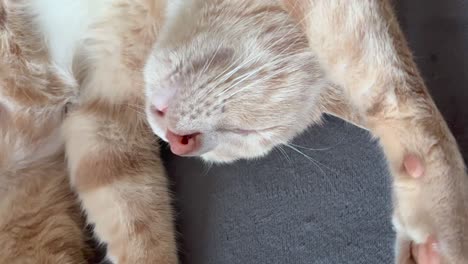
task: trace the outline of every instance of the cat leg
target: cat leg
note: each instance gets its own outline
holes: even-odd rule
[[[66,150],[69,166],[71,181],[81,200],[89,221],[95,224],[95,232],[99,239],[108,244],[108,258],[115,263],[124,264],[143,263],[177,263],[177,257],[174,226],[167,180],[159,154],[157,140],[148,125],[142,108],[143,102],[143,92],[137,83],[142,83],[131,70],[126,67],[113,52],[113,61],[105,58],[88,65],[90,69],[80,73],[84,76],[81,80],[81,100],[65,121],[63,129],[66,142]]]
[[[115,263],[123,264],[168,263],[177,263],[177,255],[173,217],[167,179],[159,156],[157,140],[147,123],[144,111],[144,94],[142,70],[155,38],[162,6],[156,6],[160,1],[119,1],[110,7],[104,16],[90,28],[84,43],[77,52],[74,60],[73,71],[80,88],[79,102],[74,108],[65,122],[63,130],[66,138],[66,150],[72,184],[77,191],[90,221],[94,223],[97,236],[108,245],[108,257]]]
[[[387,158],[394,181],[394,218],[398,235],[410,237],[415,243],[424,243],[430,235],[434,235],[439,243],[440,252],[449,263],[468,263],[468,179],[463,161],[455,140],[431,98],[420,75],[388,1],[378,0],[353,1],[343,0],[308,0],[290,1],[284,0],[284,4],[299,21],[307,32],[312,49],[316,53],[330,80],[343,90],[339,91],[347,107],[340,108],[339,100],[334,100],[335,104],[330,111],[339,116],[354,117],[352,121],[368,129],[379,139]],[[410,177],[403,168],[403,159],[408,153],[421,158],[425,168],[424,177],[417,179]],[[352,111],[356,116],[351,115],[345,111]]]
[[[125,105],[133,102],[122,102],[118,105],[113,104],[104,100],[83,104],[69,116],[64,125],[64,130],[66,137],[66,147],[72,184],[78,193],[90,222],[95,223],[95,231],[98,237],[108,245],[108,257],[115,263],[177,263],[177,259],[172,210],[170,204],[170,198],[166,176],[157,152],[157,145],[151,132],[144,121],[134,109]]]
[[[81,264],[87,263],[93,256],[92,250],[87,243],[90,239],[85,232],[85,222],[75,195],[70,188],[66,174],[66,168],[63,155],[57,155],[50,158],[42,159],[40,163],[31,164],[27,168],[11,171],[0,171],[0,252],[0,263],[19,264],[48,263],[58,263]]]

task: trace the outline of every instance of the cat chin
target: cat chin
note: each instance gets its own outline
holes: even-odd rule
[[[218,148],[204,154],[200,156],[202,160],[208,163],[224,164],[228,164],[236,162],[242,160],[250,160],[259,159],[269,154],[275,147],[270,148],[259,148],[254,151],[249,152],[243,151],[239,151],[235,153],[231,151],[223,151]]]
[[[211,151],[200,156],[203,161],[207,163],[223,164],[227,164],[236,162],[239,158],[224,156],[226,155],[220,155],[215,152],[217,151]]]

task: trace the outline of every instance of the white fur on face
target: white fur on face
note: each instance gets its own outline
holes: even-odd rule
[[[148,119],[154,132],[163,139],[168,129],[180,135],[200,133],[201,149],[192,154],[208,160],[226,162],[238,159],[256,157],[264,155],[277,145],[286,143],[318,119],[319,113],[315,101],[325,84],[320,70],[313,55],[309,50],[306,37],[290,19],[288,14],[268,1],[262,4],[245,1],[239,1],[215,5],[194,1],[180,7],[179,13],[168,24],[148,61],[144,72],[146,85]],[[157,116],[151,111],[152,103],[157,96],[173,94],[167,104],[168,108],[166,116]]]

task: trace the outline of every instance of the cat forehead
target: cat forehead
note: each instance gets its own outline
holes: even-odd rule
[[[250,81],[254,78],[272,81],[276,84],[281,83],[283,79],[299,77],[294,72],[291,76],[287,75],[304,67],[302,60],[311,58],[302,55],[309,51],[305,34],[301,34],[285,11],[269,1],[270,5],[261,5],[255,4],[263,1],[220,1],[225,4],[221,6],[214,6],[209,4],[217,1],[204,1],[193,0],[198,4],[197,8],[202,10],[194,11],[186,16],[178,14],[177,19],[179,19],[162,39],[161,46],[156,49],[162,60],[166,59],[167,71],[161,70],[164,74],[159,74],[160,79],[169,76],[179,80],[179,86],[183,86],[185,92],[193,92],[207,86],[211,86],[216,93],[226,85],[237,85],[227,77],[224,83],[213,82],[210,78],[217,76],[229,76],[233,78],[241,77],[246,73],[249,78],[240,84],[246,85],[246,81]],[[216,20],[202,19],[209,15],[225,18],[212,27],[207,25]],[[187,16],[197,16],[197,12],[202,17],[194,17],[201,22],[187,24],[182,22],[187,21]],[[270,77],[269,73],[277,71],[284,66],[285,71],[277,76]],[[184,9],[186,5],[178,5],[177,0],[173,5],[173,10]],[[193,100],[198,96],[187,96],[187,100]],[[240,8],[244,6],[248,6],[248,11]],[[251,74],[247,74],[254,69],[259,69]],[[301,55],[293,58],[288,55]],[[275,19],[275,14],[279,15],[279,19]],[[207,92],[206,97],[212,94]],[[243,19],[235,18],[237,16]]]
[[[288,12],[280,5],[279,1],[265,0],[255,0],[257,1],[245,0],[228,1],[220,0],[177,0],[169,2],[166,13],[166,27],[177,27],[182,30],[189,28],[192,29],[198,26],[203,26],[210,25],[209,30],[213,32],[225,25],[231,25],[232,27],[226,29],[235,31],[240,27],[246,27],[242,30],[254,30],[260,24],[252,24],[252,20],[262,20],[262,24],[268,25],[269,24],[281,23],[283,26],[286,25],[284,19],[278,19],[279,16],[290,16]]]

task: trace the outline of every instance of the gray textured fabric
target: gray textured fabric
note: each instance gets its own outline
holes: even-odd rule
[[[314,127],[294,143],[305,147],[323,150],[308,150],[300,148],[310,159],[288,148],[285,155],[278,150],[267,157],[256,161],[242,162],[227,166],[208,168],[197,160],[177,158],[165,153],[168,171],[174,182],[178,214],[182,258],[189,264],[252,263],[318,263],[322,264],[357,263],[392,263],[393,234],[390,224],[390,189],[389,180],[380,151],[365,132],[334,118],[327,118],[323,127]],[[404,0],[395,1],[399,17],[410,44],[415,53],[415,58],[438,105],[446,118],[460,145],[466,161],[468,157],[468,88],[467,66],[468,62],[468,1],[464,0]]]
[[[181,225],[182,254],[185,258],[185,263],[299,263],[392,263],[393,235],[390,224],[390,202],[389,180],[385,164],[375,143],[370,142],[370,136],[357,128],[335,118],[327,117],[323,127],[314,127],[294,142],[307,157],[291,149],[277,150],[267,157],[257,161],[239,162],[233,165],[208,167],[195,159],[169,158],[167,165],[171,177],[175,180]]]

